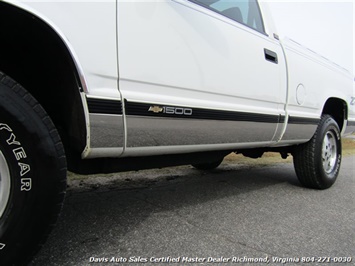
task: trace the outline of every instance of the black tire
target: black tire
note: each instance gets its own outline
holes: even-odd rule
[[[199,170],[212,170],[217,168],[222,162],[224,158],[222,158],[216,161],[204,163],[196,164],[192,164],[193,167]]]
[[[65,194],[66,184],[66,160],[63,147],[58,133],[53,123],[42,107],[38,103],[24,88],[10,78],[0,72],[0,160],[2,164],[0,185],[3,193],[0,197],[0,265],[4,266],[13,265],[26,265],[44,242],[55,223],[61,210]]]
[[[293,154],[294,160],[294,165],[297,176],[301,184],[306,187],[316,189],[326,189],[332,186],[335,182],[338,176],[340,168],[342,156],[341,136],[339,127],[335,120],[329,115],[324,115],[321,119],[316,131],[316,132],[310,141],[305,144],[296,147]]]

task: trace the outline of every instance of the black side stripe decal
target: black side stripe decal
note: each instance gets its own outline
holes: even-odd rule
[[[228,121],[243,121],[254,122],[275,123],[279,123],[280,115],[255,114],[242,112],[228,111],[217,110],[197,108],[192,108],[191,107],[192,111],[191,115],[177,114],[169,114],[161,112],[157,113],[147,111],[154,106],[163,108],[164,105],[149,104],[143,103],[130,102],[126,102],[126,114],[129,115],[139,116],[160,117],[180,118],[187,119],[213,120]],[[167,105],[170,107],[182,108],[177,106]]]
[[[297,117],[290,116],[288,122],[290,124],[294,124],[311,125],[318,125],[320,119],[311,118]]]
[[[122,105],[121,101],[110,100],[102,99],[97,99],[87,98],[89,113],[102,114],[122,115],[123,114],[122,109]]]
[[[126,115],[132,116],[155,117],[176,118],[191,119],[208,120],[231,121],[257,122],[266,123],[285,123],[285,116],[279,115],[258,114],[254,113],[231,111],[216,110],[199,108],[190,108],[192,113],[188,115],[174,113],[172,114],[161,112],[154,112],[148,111],[153,107],[159,109],[167,106],[156,104],[152,104],[133,102],[125,100]],[[102,114],[123,115],[121,101],[87,98],[89,113]],[[288,124],[317,125],[320,119],[297,117],[290,116],[288,120]],[[182,107],[170,105],[166,105],[170,107],[183,109]]]

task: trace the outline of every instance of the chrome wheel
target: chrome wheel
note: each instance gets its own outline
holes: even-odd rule
[[[335,134],[331,131],[327,131],[324,138],[323,142],[322,151],[322,159],[324,171],[329,174],[330,173],[335,169],[337,162],[337,155],[338,157],[337,150],[337,140]]]
[[[6,161],[4,156],[0,150],[0,218],[1,218],[5,210],[9,200],[11,184],[10,175],[9,169]]]

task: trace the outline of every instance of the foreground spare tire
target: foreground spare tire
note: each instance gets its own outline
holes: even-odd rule
[[[306,187],[316,189],[326,189],[332,186],[335,182],[338,176],[340,168],[342,156],[341,136],[339,127],[335,120],[329,115],[324,115],[319,124],[316,132],[310,141],[302,145],[297,146],[293,154],[294,160],[294,165],[297,176],[301,184]]]
[[[66,160],[63,147],[58,133],[53,123],[42,107],[38,103],[24,88],[10,78],[0,72],[0,265],[6,266],[11,265],[26,265],[45,240],[56,221],[63,204],[66,186]]]

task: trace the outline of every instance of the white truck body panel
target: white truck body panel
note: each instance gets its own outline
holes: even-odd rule
[[[85,79],[84,89],[88,95],[121,99],[117,87],[118,72],[117,67],[116,23],[116,1],[111,1],[8,1],[28,11],[43,20],[55,30],[61,37],[68,47],[83,75]]]
[[[285,38],[282,42],[286,54],[288,70],[288,96],[287,111],[289,116],[317,118],[321,116],[324,107],[324,103],[330,98],[338,98],[350,103],[353,95],[351,74],[346,70],[340,67],[323,57],[292,40]],[[354,121],[354,106],[349,104],[349,119]],[[290,134],[290,129],[288,129],[284,137]]]
[[[286,38],[282,43],[285,48],[289,71],[289,84],[288,88],[289,92],[288,109],[290,115],[304,115],[308,117],[319,117],[322,111],[324,102],[330,97],[340,98],[346,101],[352,95],[348,95],[352,88],[351,76],[349,72],[343,69],[312,51],[291,40]],[[301,83],[304,87],[303,97],[299,95],[300,97],[304,98],[302,103],[299,103],[297,99],[297,87]]]
[[[148,103],[215,110],[238,111],[276,115],[284,115],[284,105],[286,101],[286,68],[280,45],[276,40],[254,30],[188,1],[150,1],[149,3],[131,2],[119,3],[119,44],[120,90],[127,101]],[[155,117],[144,122],[140,119],[127,115],[128,147],[152,146],[157,142],[149,139],[137,141],[136,132],[152,132],[153,128],[147,125],[156,122]],[[175,121],[174,135],[164,142],[160,136],[159,146],[195,144],[210,144],[211,142],[198,142],[186,143],[186,135],[191,136],[191,132],[186,134],[186,129],[193,128],[193,125],[187,125],[185,121]],[[277,122],[271,128],[270,125],[259,124],[259,135],[254,137],[254,141],[270,141],[274,139]],[[264,48],[274,51],[279,54],[279,65],[265,61]],[[154,125],[162,135],[166,134],[164,127],[171,128],[168,121],[161,120]],[[251,140],[227,138],[222,143],[246,142]],[[195,130],[202,128],[205,121],[195,122]],[[210,129],[209,137],[213,138],[215,133]],[[248,137],[245,133],[237,135]],[[246,130],[250,125],[244,125]]]
[[[45,21],[63,40],[74,58],[85,92],[83,102],[86,109],[88,131],[87,146],[83,154],[83,158],[132,156],[212,150],[291,145],[305,142],[312,137],[326,101],[330,98],[339,98],[348,104],[347,120],[353,124],[355,120],[353,98],[352,79],[347,72],[296,43],[287,39],[279,41],[266,3],[260,3],[265,30],[264,34],[188,0],[159,0],[153,1],[112,1],[96,2],[78,1],[74,2],[62,1],[52,2],[8,1]],[[122,104],[122,113],[110,115],[88,113],[86,99],[110,100]],[[188,120],[184,117],[153,117],[153,112],[148,113],[150,108],[154,110],[167,107],[173,112],[190,111],[210,112],[210,116]],[[265,48],[277,55],[277,63],[266,60]]]

